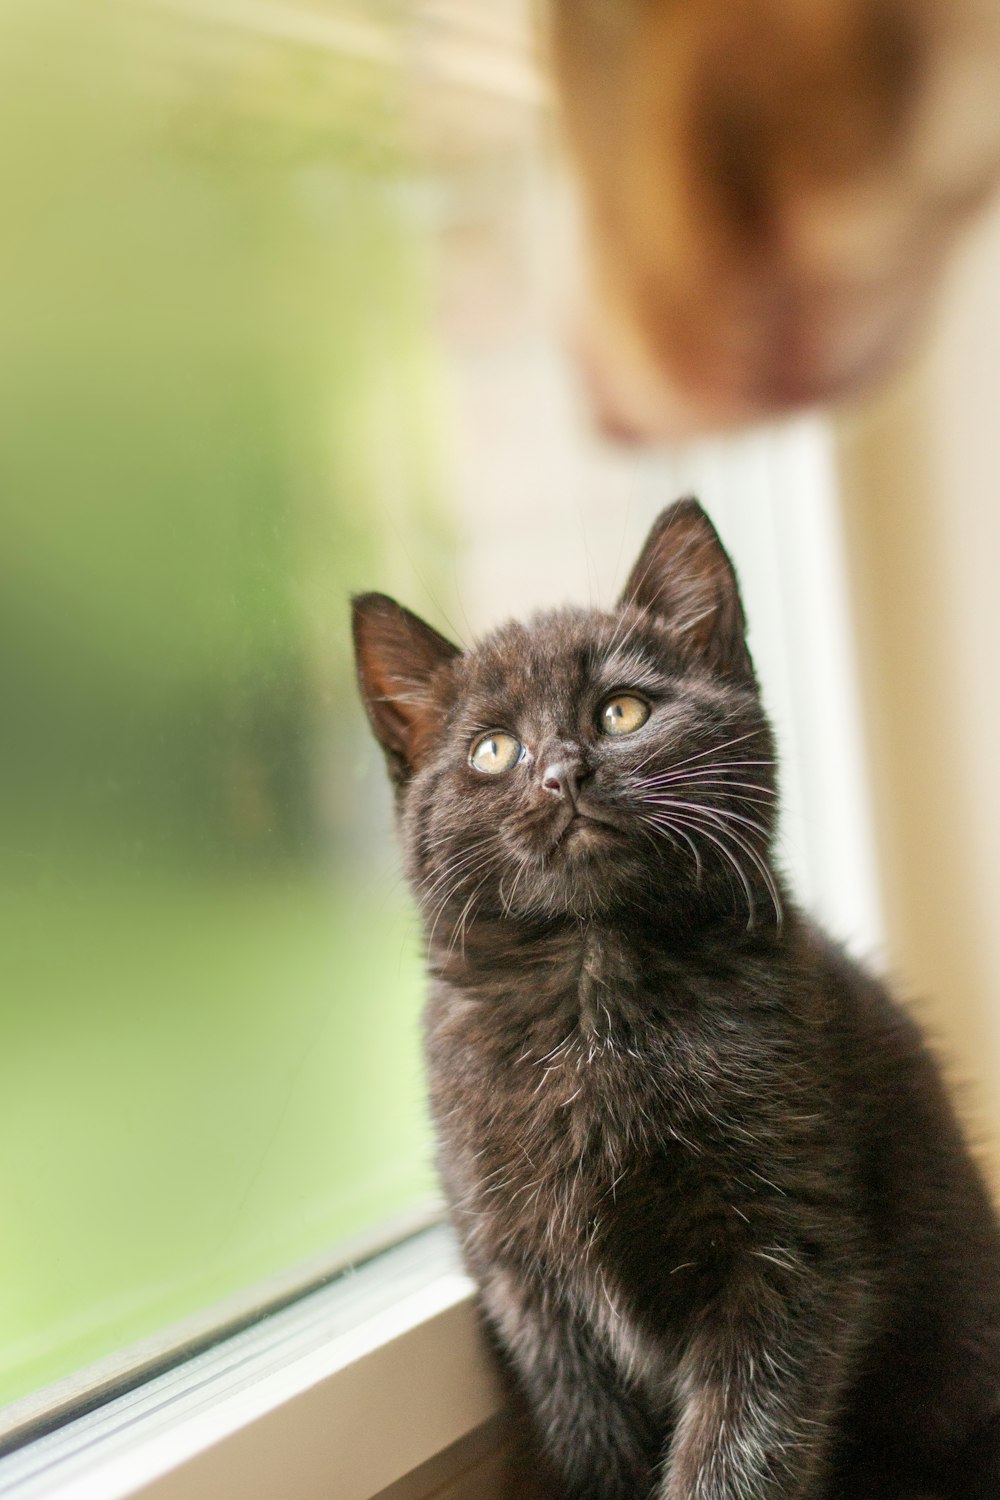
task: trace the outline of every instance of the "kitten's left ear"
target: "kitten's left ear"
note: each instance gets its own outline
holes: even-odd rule
[[[726,675],[753,678],[753,669],[745,639],[746,625],[734,568],[708,516],[696,500],[688,496],[664,510],[653,525],[620,600],[621,607],[630,604],[660,616],[677,632],[686,651]]]
[[[418,765],[426,746],[440,730],[440,711],[434,699],[432,681],[439,669],[460,654],[458,649],[419,618],[384,594],[369,593],[353,598],[353,631],[358,681],[371,726],[384,752],[391,778],[400,785]]]

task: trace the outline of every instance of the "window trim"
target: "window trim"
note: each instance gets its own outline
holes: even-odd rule
[[[0,1458],[110,1403],[336,1280],[419,1233],[443,1221],[445,1209],[440,1194],[436,1192],[367,1231],[337,1243],[334,1249],[297,1263],[153,1333],[0,1408]]]
[[[440,1225],[424,1232],[125,1395],[0,1460],[0,1494],[13,1500],[125,1500],[138,1495],[163,1500],[189,1500],[194,1494],[243,1500],[307,1500],[320,1494],[340,1500],[368,1500],[449,1451],[465,1465],[503,1435],[504,1395],[478,1327],[474,1285],[463,1271],[451,1232]]]

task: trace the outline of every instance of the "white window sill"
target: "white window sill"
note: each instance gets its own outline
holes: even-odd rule
[[[0,1495],[16,1500],[119,1500],[138,1495],[155,1500],[369,1500],[452,1450],[470,1459],[502,1421],[503,1395],[481,1340],[473,1303],[474,1287],[460,1266],[449,1232],[437,1227],[385,1253],[375,1260],[116,1400],[0,1461]]]

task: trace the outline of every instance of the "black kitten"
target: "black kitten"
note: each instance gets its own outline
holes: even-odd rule
[[[1000,1498],[1000,1230],[918,1031],[889,996],[794,910],[771,864],[776,795],[773,746],[747,649],[735,575],[709,521],[694,501],[682,501],[659,517],[615,612],[562,610],[501,628],[465,655],[384,595],[354,601],[360,688],[394,782],[407,869],[426,924],[431,985],[425,1030],[441,1175],[487,1317],[530,1404],[543,1443],[573,1500],[885,1500],[919,1493],[961,1500]]]

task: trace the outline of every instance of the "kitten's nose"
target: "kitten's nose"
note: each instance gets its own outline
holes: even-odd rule
[[[584,779],[585,773],[579,762],[571,760],[557,760],[545,767],[542,776],[542,788],[554,796],[567,799],[575,807],[577,802],[580,785]]]

